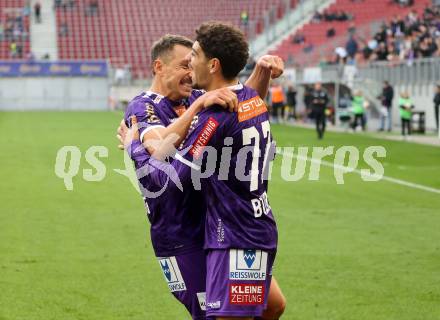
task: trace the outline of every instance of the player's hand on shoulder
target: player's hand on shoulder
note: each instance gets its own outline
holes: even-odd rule
[[[275,79],[279,77],[283,74],[284,70],[284,63],[282,59],[278,56],[272,55],[265,55],[261,57],[260,57],[257,62],[257,66],[258,66],[265,69],[269,69],[271,72],[271,79]]]
[[[238,111],[238,100],[237,96],[235,92],[228,88],[221,88],[211,91],[207,92],[202,96],[203,102],[203,108],[207,108],[214,105],[219,105],[224,108],[230,111],[230,112],[234,112]]]
[[[130,118],[131,124],[131,128],[127,127],[124,120],[122,119],[119,126],[117,130],[117,137],[119,141],[118,149],[124,150],[127,147],[135,140],[139,140],[139,134],[136,116],[131,116]]]

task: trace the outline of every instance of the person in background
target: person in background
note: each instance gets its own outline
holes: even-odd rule
[[[281,110],[282,116],[281,120],[282,119],[284,118],[284,105],[285,101],[284,92],[283,88],[281,84],[277,82],[274,82],[274,83],[270,89],[270,96],[272,108],[272,114],[274,123],[276,123],[280,121],[279,115]]]
[[[249,21],[249,16],[247,11],[245,10],[243,10],[240,15],[240,19],[242,26],[247,26]]]
[[[309,121],[308,120],[313,118],[312,105],[311,106],[312,98],[311,93],[313,89],[309,85],[305,85],[303,98],[303,102],[305,106],[306,110],[306,114],[305,121]]]
[[[349,39],[346,44],[345,48],[350,59],[354,59],[359,47],[357,42],[354,36],[350,36]]]
[[[409,92],[402,92],[399,101],[399,107],[402,126],[402,136],[405,138],[411,135],[411,126],[412,110],[414,106],[413,102],[408,93]]]
[[[378,99],[380,99],[382,103],[381,118],[381,125],[379,131],[384,131],[385,129],[385,122],[387,119],[387,130],[389,133],[392,129],[392,103],[394,96],[394,92],[393,88],[389,83],[388,81],[384,81],[384,84],[382,92]]]
[[[287,112],[285,112],[285,121],[289,120],[289,118],[296,119],[296,98],[297,92],[294,86],[289,84],[288,89],[286,94],[287,98]]]
[[[10,49],[10,56],[12,59],[17,58],[17,44],[14,40],[13,43],[12,41],[9,47]]]
[[[34,6],[34,10],[35,18],[37,23],[41,23],[41,5],[39,1],[37,1]]]
[[[346,93],[340,97],[339,102],[339,107],[337,111],[338,112],[338,116],[342,126],[346,132],[349,130],[351,117],[350,111],[351,105],[351,99],[352,101],[350,94]]]
[[[352,111],[354,115],[354,120],[352,124],[352,128],[354,132],[356,129],[360,121],[360,123],[363,131],[365,131],[366,127],[366,121],[365,114],[366,102],[363,96],[363,95],[362,91],[358,90],[357,90],[354,95],[352,99]]]
[[[318,140],[323,138],[326,126],[326,110],[329,99],[327,92],[322,88],[322,83],[318,82],[314,84],[314,89],[311,93],[311,99],[312,111],[315,119],[316,129],[318,136]]]
[[[439,83],[436,87],[436,91],[433,102],[434,102],[434,111],[435,116],[436,126],[437,131],[439,131],[439,117],[440,99],[440,85]]]

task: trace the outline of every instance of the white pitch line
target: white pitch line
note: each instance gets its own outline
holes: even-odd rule
[[[350,169],[350,172],[354,172],[360,175],[367,175],[373,177],[379,178],[382,180],[401,185],[433,193],[440,194],[440,189],[438,189],[418,184],[390,177],[383,175],[384,176],[373,175],[369,173],[365,172],[362,173],[360,169],[352,169],[348,167],[339,165],[323,160],[314,159],[312,158],[299,156],[295,154],[289,154],[283,152],[283,156],[291,156],[296,159],[305,160],[316,163],[320,163],[325,166],[338,169],[345,170]]]

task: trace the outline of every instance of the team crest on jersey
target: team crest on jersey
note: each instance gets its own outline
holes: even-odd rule
[[[267,261],[268,253],[261,250],[251,249],[231,249],[229,258],[230,262],[230,274],[229,278],[232,280],[265,280],[267,275]]]
[[[167,258],[158,258],[158,261],[161,267],[166,281],[171,292],[184,291],[186,290],[186,286],[181,274],[180,270],[175,257],[171,257]]]
[[[258,96],[255,96],[255,97],[239,103],[238,114],[238,121],[241,122],[251,119],[257,116],[266,112],[267,112],[267,107],[263,100]]]

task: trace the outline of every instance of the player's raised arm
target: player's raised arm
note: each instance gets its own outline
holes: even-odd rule
[[[264,99],[267,95],[270,81],[270,79],[274,79],[280,77],[284,71],[284,62],[280,57],[272,55],[264,55],[258,60],[255,68],[248,80],[246,81],[245,85],[252,88],[257,91],[260,97]]]

